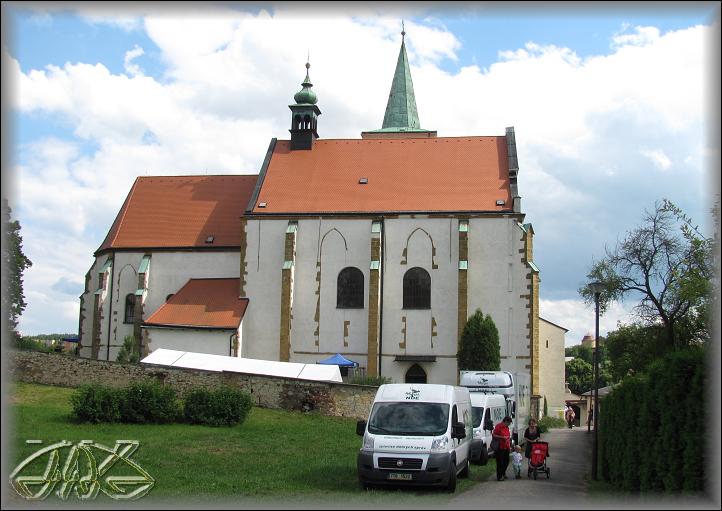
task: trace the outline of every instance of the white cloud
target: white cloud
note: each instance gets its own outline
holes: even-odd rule
[[[651,44],[657,41],[660,37],[660,32],[658,28],[650,26],[643,27],[641,26],[635,26],[632,33],[625,33],[629,29],[629,25],[625,24],[620,32],[616,33],[612,38],[612,48],[618,48],[629,45],[634,46],[643,46]]]
[[[641,149],[640,151],[642,155],[650,159],[654,163],[656,167],[662,170],[666,170],[670,168],[672,164],[672,162],[662,149]]]
[[[133,49],[126,52],[124,59],[124,67],[127,73],[133,76],[141,75],[143,74],[141,68],[136,64],[132,63],[133,59],[143,55],[145,53],[142,47],[135,45]]]
[[[595,328],[595,314],[594,305],[587,305],[581,300],[566,299],[562,300],[552,300],[540,299],[540,316],[552,322],[569,330],[565,336],[565,344],[569,346],[580,344],[583,337],[588,334],[594,336]],[[616,330],[619,324],[628,324],[634,322],[634,317],[631,313],[635,303],[613,303],[604,314],[600,315],[600,336],[605,336],[610,332]]]
[[[30,289],[48,289],[61,278],[79,281],[137,175],[257,173],[271,137],[288,138],[289,105],[304,76],[307,50],[312,55],[310,73],[322,112],[318,129],[323,138],[358,138],[361,131],[380,127],[401,40],[398,16],[303,14],[288,6],[251,14],[219,6],[205,12],[157,11],[131,17],[155,44],[166,67],[163,82],[145,75],[134,61],[144,50],[137,46],[125,54],[125,74],[115,74],[102,64],[70,63],[25,71],[3,50],[3,62],[17,88],[12,104],[25,115],[52,115],[71,125],[78,141],[41,140],[24,147],[19,183],[23,228],[28,219],[27,245],[35,255]],[[406,38],[422,127],[437,130],[440,136],[502,135],[506,126],[516,126],[520,166],[519,184],[524,210],[535,227],[535,260],[542,268],[545,289],[572,289],[604,241],[610,241],[667,190],[681,194],[690,175],[699,175],[709,157],[703,151],[704,44],[710,28],[699,26],[663,34],[652,27],[628,27],[614,36],[612,54],[581,59],[573,49],[529,42],[523,47],[500,51],[500,61],[483,70],[473,64],[450,73],[439,66],[443,60],[457,61],[461,42],[439,22],[406,23]],[[57,232],[59,246],[83,239],[73,265],[57,261],[54,255],[40,248],[49,232]],[[550,320],[567,327],[585,315],[574,300],[555,302]],[[99,22],[125,21],[110,12],[85,14]],[[48,183],[63,191],[62,197],[48,193]],[[688,204],[699,204],[697,192],[687,194]],[[653,183],[648,176],[655,169],[665,170]],[[40,267],[56,269],[40,278]],[[590,328],[574,325],[577,335]],[[96,147],[88,153],[81,143]]]

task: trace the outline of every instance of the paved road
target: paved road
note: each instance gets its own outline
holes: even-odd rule
[[[550,456],[547,461],[551,476],[548,480],[545,475],[540,474],[537,480],[526,478],[526,458],[522,473],[522,479],[514,480],[511,465],[507,471],[508,480],[497,482],[495,473],[487,480],[462,493],[458,494],[449,501],[447,508],[460,509],[527,509],[531,508],[538,509],[552,508],[579,509],[589,506],[586,488],[591,470],[592,433],[587,433],[586,428],[563,429],[551,429],[541,438],[549,443]],[[493,467],[495,461],[489,460]]]

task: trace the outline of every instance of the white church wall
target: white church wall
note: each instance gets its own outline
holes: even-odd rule
[[[522,255],[519,251],[524,248],[522,231],[516,224],[516,219],[502,217],[498,218],[473,218],[469,220],[468,315],[473,314],[478,307],[483,313],[491,315],[499,332],[502,370],[530,372],[526,365],[531,364],[529,357],[528,300],[520,296],[529,293],[527,276],[530,270],[526,264],[521,262]]]
[[[228,356],[232,355],[231,349],[232,345],[231,336],[236,333],[232,330],[184,329],[143,327],[147,334],[149,352],[162,348],[174,350]]]
[[[281,272],[284,260],[285,235],[289,220],[260,220],[248,219],[246,226],[246,277],[245,293],[250,300],[243,323],[243,343],[241,356],[251,358],[270,360],[279,360],[279,352],[281,283]]]
[[[240,270],[240,254],[238,249],[226,251],[184,251],[172,252],[160,251],[152,253],[148,288],[148,294],[145,301],[145,309],[146,317],[156,311],[166,300],[169,294],[175,294],[191,279],[214,278],[238,278]]]
[[[151,256],[148,284],[148,291],[145,297],[144,319],[154,312],[165,302],[168,295],[176,293],[190,278],[239,278],[239,251],[203,251],[154,252]],[[99,324],[100,342],[99,359],[115,360],[126,335],[133,335],[133,323],[125,323],[125,302],[127,294],[134,294],[138,288],[138,270],[145,251],[116,251],[113,255],[113,264],[104,293],[100,296],[100,305],[102,309],[101,320]],[[99,273],[108,257],[107,252],[97,257],[90,271],[89,291],[85,294],[84,303],[83,335],[81,356],[90,357],[92,353],[93,309],[94,295],[99,283]]]
[[[371,225],[371,219],[315,219],[299,219],[296,243],[296,257],[295,261],[293,311],[291,338],[292,361],[312,363],[336,353],[344,353],[347,358],[357,361],[363,366],[367,364],[368,301]],[[339,273],[346,267],[355,267],[364,274],[364,307],[359,309],[337,308],[337,281]],[[319,288],[317,263],[320,263],[320,295],[316,294]],[[318,303],[319,321],[315,321]]]
[[[437,383],[455,383],[458,268],[458,222],[453,218],[403,217],[385,220],[383,303],[383,354],[381,366],[382,375],[391,377],[395,382],[404,382],[406,372],[412,363],[394,361],[395,355],[436,355],[436,362],[418,363],[427,372],[427,381]],[[403,309],[403,278],[405,273],[413,267],[420,267],[427,271],[431,278],[431,308],[422,310]]]

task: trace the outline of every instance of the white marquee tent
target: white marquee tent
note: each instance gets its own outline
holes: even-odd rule
[[[338,365],[328,365],[282,362],[245,358],[198,353],[163,349],[157,349],[140,361],[147,364],[217,371],[221,371],[250,374],[255,374],[279,377],[331,382],[343,382]]]

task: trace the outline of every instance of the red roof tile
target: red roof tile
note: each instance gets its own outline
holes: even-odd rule
[[[111,248],[210,247],[240,247],[240,220],[251,197],[258,175],[224,175],[220,176],[202,176],[142,177],[137,178],[110,230],[98,251]],[[214,237],[213,243],[205,243],[209,235]]]
[[[245,298],[239,298],[239,278],[224,278],[222,279],[191,279],[174,295],[145,321],[144,325],[212,328],[237,329],[243,319],[249,300]]]
[[[315,140],[312,150],[290,151],[290,141],[277,141],[252,213],[311,213],[417,211],[421,212],[468,211],[510,211],[512,206],[508,168],[506,138],[502,136],[452,138]],[[496,200],[505,200],[505,206],[496,206]],[[360,178],[367,178],[367,184],[359,184]],[[257,207],[264,201],[267,207]]]

